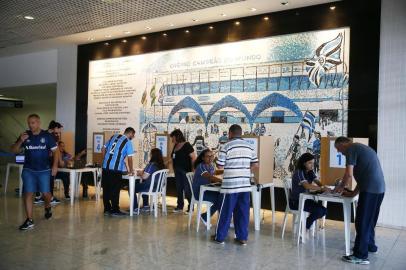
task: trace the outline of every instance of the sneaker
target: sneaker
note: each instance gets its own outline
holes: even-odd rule
[[[139,209],[141,210],[139,211],[144,212],[150,212],[150,207],[149,206],[145,206]]]
[[[183,212],[183,209],[176,207],[177,208],[173,209],[173,213],[178,213]]]
[[[104,212],[104,216],[110,216],[111,215],[111,211],[109,210],[105,210]]]
[[[35,225],[32,219],[29,219],[27,218],[24,223],[20,226],[19,225],[19,230],[26,230],[33,229]]]
[[[343,261],[355,264],[365,265],[369,265],[370,263],[368,259],[361,259],[353,255],[348,255],[350,256],[342,256],[342,259]]]
[[[34,204],[43,204],[44,203],[44,199],[43,201],[42,197],[38,197],[40,198],[36,197],[34,200]]]
[[[200,217],[201,222],[205,225],[204,226],[208,227],[207,226],[207,224],[206,219],[205,221],[202,215]]]
[[[133,215],[138,215],[138,208],[137,208],[133,210]],[[140,208],[140,211],[142,211],[142,208]],[[130,212],[129,210],[128,213]]]
[[[378,252],[378,247],[376,246],[372,247],[368,247],[368,252],[372,254],[377,254]]]
[[[116,217],[120,217],[127,216],[127,214],[123,212],[119,211],[114,211],[116,212],[111,212],[111,216]]]
[[[211,236],[211,241],[217,244],[223,245],[226,243],[223,241],[219,241],[217,240],[215,235]]]
[[[69,194],[65,195],[65,200],[70,200],[71,198]]]
[[[52,216],[52,208],[50,207],[46,208],[45,209],[45,213],[44,215],[45,219],[49,220]]]
[[[60,203],[60,200],[55,197],[52,197],[51,199],[51,203],[50,201],[51,205],[55,205]]]
[[[233,240],[238,244],[244,246],[248,245],[247,244],[247,240],[240,240],[236,238]]]

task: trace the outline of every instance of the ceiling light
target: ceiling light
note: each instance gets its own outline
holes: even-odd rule
[[[269,17],[267,16],[263,18],[266,22],[267,21],[269,20]]]
[[[193,22],[198,22],[200,20],[198,19],[192,19]]]
[[[144,40],[148,39],[145,37],[147,36],[145,36],[140,37]]]
[[[105,35],[106,38],[111,38],[113,36],[111,35]]]
[[[126,34],[130,34],[132,32],[130,31],[125,31],[122,33]]]
[[[127,40],[125,39],[122,40],[123,43],[127,43]]]
[[[150,30],[153,29],[149,26],[146,26],[145,28],[146,30]]]
[[[238,21],[237,20],[234,24],[238,26],[239,24],[240,26],[240,22]]]
[[[167,36],[167,34],[165,33],[163,33],[163,36]]]
[[[250,11],[254,12],[254,11],[258,10],[257,9],[253,7],[249,9],[251,10]]]
[[[224,17],[228,16],[227,15],[223,13],[221,14],[219,15],[223,17]]]
[[[176,25],[172,23],[168,24],[172,27]]]
[[[335,10],[336,6],[330,6],[330,10]]]
[[[211,30],[215,28],[213,26],[209,26],[209,30],[210,28]]]
[[[34,20],[34,17],[29,15],[25,16],[24,15],[24,19],[30,20]]]
[[[0,94],[0,98],[1,97],[5,95]]]
[[[95,39],[93,37],[89,37],[88,39],[89,41],[93,41]]]
[[[283,1],[282,0],[281,5],[285,5],[284,6],[289,4],[289,2],[287,1]]]
[[[185,33],[189,33],[189,30],[185,30]]]
[[[105,42],[104,45],[107,46],[110,44],[107,42]]]

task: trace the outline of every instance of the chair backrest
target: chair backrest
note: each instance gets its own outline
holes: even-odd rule
[[[151,182],[149,190],[149,193],[155,192],[162,193],[162,190],[166,187],[167,175],[169,171],[168,169],[162,169],[164,170],[159,170],[153,173],[151,177]],[[156,187],[154,192],[154,188],[156,186]],[[155,185],[155,182],[156,183],[158,184]]]
[[[287,176],[283,176],[282,178],[283,186],[284,184],[284,189],[286,200],[287,206],[286,206],[289,211],[291,211],[289,204],[290,195],[291,189],[291,181]]]
[[[195,200],[197,199],[194,196],[193,190],[193,186],[194,172],[189,172],[187,173],[186,174],[186,175],[188,182],[191,193],[192,198]]]

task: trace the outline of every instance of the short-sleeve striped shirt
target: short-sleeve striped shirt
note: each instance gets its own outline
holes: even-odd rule
[[[115,134],[104,146],[106,150],[106,153],[104,157],[103,164],[103,169],[115,171],[119,171],[123,172],[126,171],[126,167],[124,159],[128,156],[133,156],[134,152],[132,142],[125,135]]]
[[[259,162],[257,156],[250,144],[241,138],[235,138],[224,145],[223,149],[219,152],[219,156],[217,161],[217,165],[224,166],[224,172],[222,184],[221,189],[221,193],[230,193],[247,192],[251,191],[250,176],[251,178],[251,164]]]

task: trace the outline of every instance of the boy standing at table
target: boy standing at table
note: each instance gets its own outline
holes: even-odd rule
[[[49,220],[52,216],[51,206],[50,177],[56,175],[58,166],[58,158],[56,153],[57,147],[55,140],[50,133],[41,129],[40,117],[36,114],[32,114],[27,117],[28,130],[21,134],[17,141],[12,145],[11,150],[17,154],[22,146],[24,148],[25,160],[21,177],[23,181],[24,202],[27,219],[25,221],[19,228],[21,230],[26,230],[34,228],[33,213],[33,203],[32,199],[34,192],[42,192],[45,203],[45,218]],[[51,150],[54,154],[51,166],[49,160],[49,153]]]
[[[250,209],[250,201],[251,183],[250,185],[251,170],[258,167],[258,159],[254,150],[249,143],[245,141],[241,138],[242,134],[242,128],[238,125],[234,124],[229,129],[229,137],[230,141],[226,143],[219,153],[219,156],[217,161],[218,169],[224,169],[224,174],[221,187],[219,202],[220,207],[216,233],[212,239],[215,243],[224,244],[224,241],[228,234],[228,230],[230,226],[231,218],[233,219],[236,237],[234,240],[239,244],[246,245],[248,238],[249,213]]]
[[[378,218],[381,204],[384,197],[385,189],[385,184],[383,172],[376,152],[368,146],[358,143],[354,143],[348,138],[344,137],[340,137],[335,140],[335,148],[346,156],[346,169],[340,186],[336,187],[336,192],[343,192],[343,196],[354,197],[359,193],[358,206],[357,206],[355,222],[356,236],[352,255],[342,257],[343,261],[356,264],[369,264],[368,253],[376,253],[378,249],[375,243],[375,228]],[[353,176],[357,184],[355,191],[347,192],[343,189],[351,183]]]

